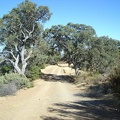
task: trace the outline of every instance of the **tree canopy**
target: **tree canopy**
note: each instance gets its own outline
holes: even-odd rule
[[[7,51],[8,52],[7,61],[11,62],[16,72],[21,73],[19,74],[24,74],[27,64],[27,62],[30,57],[32,52],[32,48],[35,46],[36,42],[40,40],[41,38],[41,33],[43,32],[42,25],[41,26],[40,22],[45,22],[50,19],[51,15],[49,8],[46,6],[38,6],[34,3],[28,0],[25,0],[25,1],[19,4],[18,7],[12,9],[9,13],[9,14],[4,15],[3,18],[0,19],[1,23],[0,30],[0,39],[5,45],[5,51]]]
[[[79,69],[81,69],[85,68],[91,72],[94,70],[98,71],[99,72],[104,72],[104,71],[109,69],[114,66],[117,65],[118,61],[118,52],[119,52],[117,44],[119,42],[110,38],[105,36],[101,37],[97,37],[96,32],[91,26],[89,26],[82,24],[77,24],[69,23],[65,26],[61,25],[52,26],[50,29],[46,29],[44,32],[44,37],[46,41],[48,41],[53,49],[63,50],[64,52],[64,57],[67,61],[68,63],[72,63],[75,70],[75,73],[78,74]]]
[[[64,59],[70,64],[72,64],[76,74],[79,74],[79,69],[85,69],[91,73],[91,72],[96,71],[101,73],[111,69],[119,64],[119,60],[120,42],[111,38],[107,37],[108,36],[97,37],[95,29],[91,26],[83,24],[77,24],[71,23],[71,22],[66,25],[55,25],[48,29],[44,30],[42,24],[40,23],[44,23],[48,20],[49,20],[52,14],[47,6],[38,6],[34,3],[28,0],[25,0],[25,1],[21,3],[16,7],[12,9],[9,13],[3,16],[3,18],[0,18],[0,44],[4,44],[5,46],[4,52],[6,53],[6,61],[11,63],[14,69],[14,71],[19,73],[20,74],[25,74],[26,69],[28,64],[33,63],[31,62],[34,58],[34,65],[39,65],[45,62],[54,63],[60,59],[60,52],[63,51],[64,55]]]

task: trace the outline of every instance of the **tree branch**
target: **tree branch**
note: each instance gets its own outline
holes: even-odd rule
[[[18,36],[16,36],[16,39],[20,41],[21,43],[22,40],[18,38]]]
[[[24,27],[23,26],[21,22],[20,26],[21,32],[24,38],[22,41],[25,42],[26,42],[27,39],[31,37],[31,35],[34,31],[35,27],[34,23],[31,31],[29,31]],[[18,37],[16,37],[17,39],[21,41]],[[25,33],[26,31],[27,35]],[[22,28],[23,28],[23,29],[22,30]]]
[[[35,26],[34,23],[31,31],[28,31],[25,27],[24,29],[28,34],[29,35],[25,37],[29,38],[34,31]]]
[[[14,56],[12,49],[10,53],[15,60],[16,60],[15,54]]]
[[[25,47],[23,44],[21,51],[20,56],[21,54],[21,60],[23,63],[24,59]]]
[[[4,61],[5,63],[5,60],[1,60],[3,61],[0,61],[0,63],[1,65]]]
[[[18,44],[13,45],[15,46],[15,50],[18,52],[19,51],[17,45]]]
[[[19,59],[19,55],[17,55],[16,59],[15,64],[18,65]]]
[[[33,23],[33,26],[32,31],[29,32],[29,36],[31,36],[31,35],[34,31],[35,25]]]
[[[12,33],[15,33],[15,31],[13,27],[10,27]]]
[[[22,29],[22,22],[20,25],[21,32],[23,35],[25,39],[26,36]]]
[[[13,65],[14,67],[14,62],[10,59],[6,59],[6,61],[10,61]]]
[[[32,50],[31,50],[28,55],[24,60],[26,62],[30,57],[32,53]]]

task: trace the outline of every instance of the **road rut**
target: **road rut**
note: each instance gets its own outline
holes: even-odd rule
[[[25,89],[19,90],[16,94],[12,96],[0,97],[0,120],[102,120],[119,120],[119,112],[111,107],[110,106],[110,101],[100,100],[102,99],[91,98],[86,96],[84,90],[81,89],[74,84],[72,84],[65,82],[58,80],[60,81],[47,81],[40,79],[39,79],[34,82],[35,83],[35,87],[29,89]],[[65,75],[74,74],[74,71],[72,70],[66,66],[49,66],[45,69],[41,71],[45,73],[43,74],[48,74]]]

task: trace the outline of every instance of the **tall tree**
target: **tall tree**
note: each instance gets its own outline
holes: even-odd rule
[[[87,47],[85,43],[85,41],[90,39],[95,35],[95,31],[91,26],[87,26],[83,24],[77,24],[69,23],[65,26],[61,25],[56,26],[52,26],[50,29],[46,29],[44,33],[45,39],[49,42],[50,42],[52,47],[55,48],[62,50],[66,53],[67,53],[65,57],[68,59],[66,60],[70,62],[68,63],[72,63],[74,67],[76,75],[77,74],[79,73],[79,68],[83,66],[83,64],[85,61],[85,55],[86,47]]]
[[[119,52],[118,43],[117,45],[118,42],[117,41],[111,38],[104,36],[100,37],[99,39],[103,41],[102,43],[104,44],[102,44],[103,50],[101,53],[102,65],[101,63],[102,70],[106,70],[104,69],[109,70],[113,68],[113,67],[118,65],[119,54],[118,56]]]
[[[27,62],[29,59],[31,55],[32,51],[32,49],[35,45],[36,41],[40,40],[41,33],[42,31],[42,27],[40,23],[41,22],[45,22],[50,19],[51,15],[51,14],[48,7],[46,6],[38,6],[34,3],[29,1],[30,0],[25,0],[25,1],[18,5],[18,7],[12,9],[9,14],[4,15],[2,19],[1,20],[2,22],[0,28],[0,38],[5,45],[5,49],[8,53],[8,55],[6,59],[8,61],[12,64],[16,72],[17,72],[20,74],[25,74],[26,66],[27,66]]]
[[[101,73],[104,72],[105,72],[111,69],[112,67],[117,65],[118,63],[118,55],[119,49],[118,51],[117,41],[111,38],[104,36],[100,37],[95,37],[92,39],[90,40],[92,41],[87,41],[88,48],[87,51],[87,65],[86,67],[88,71],[89,69],[91,73],[93,70]]]

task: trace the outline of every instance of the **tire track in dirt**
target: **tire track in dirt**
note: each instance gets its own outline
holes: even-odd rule
[[[40,79],[33,82],[35,83],[35,87],[29,89],[23,90],[18,91],[16,95],[12,96],[2,97],[0,97],[0,120],[102,120],[119,120],[119,112],[118,114],[114,111],[107,110],[104,108],[107,108],[101,100],[90,98],[86,96],[85,97],[84,91],[80,90],[80,88],[77,88],[76,85],[68,83],[57,81],[45,81]],[[42,70],[43,73],[48,74],[63,75],[67,75],[71,72],[71,68],[66,67],[61,67],[53,65],[51,66],[46,67],[46,69]],[[67,73],[64,73],[63,69],[65,69]]]

